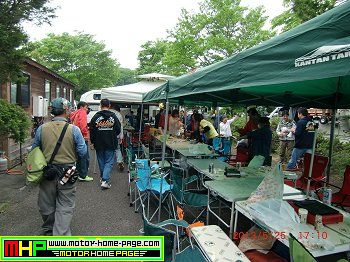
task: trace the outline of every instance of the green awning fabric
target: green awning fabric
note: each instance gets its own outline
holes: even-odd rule
[[[203,68],[191,74],[187,74],[174,79],[144,96],[144,101],[152,101],[165,99],[165,92],[167,83],[169,89],[168,99],[182,99],[182,101],[208,101],[215,102],[221,105],[234,104],[279,105],[302,106],[324,108],[350,108],[350,2],[347,2],[295,28],[225,60]]]

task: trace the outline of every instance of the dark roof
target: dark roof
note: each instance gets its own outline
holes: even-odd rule
[[[42,71],[43,71],[52,76],[64,82],[73,86],[74,87],[78,86],[77,85],[71,81],[66,78],[65,78],[61,76],[57,73],[41,64],[30,58],[26,58],[25,60],[25,64],[26,63],[37,68]]]

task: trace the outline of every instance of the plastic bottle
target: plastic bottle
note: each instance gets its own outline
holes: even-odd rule
[[[68,169],[60,181],[61,186],[62,185],[66,184],[71,176],[75,173],[76,169],[75,165],[74,167],[73,165],[72,167]]]

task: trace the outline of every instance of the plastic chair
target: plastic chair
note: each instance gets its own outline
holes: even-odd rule
[[[140,206],[137,206],[137,201],[140,200],[141,204],[146,198],[148,202],[147,209],[147,217],[149,217],[150,207],[150,200],[152,195],[158,202],[156,203],[159,204],[160,199],[160,195],[162,195],[162,203],[166,201],[172,187],[168,183],[165,178],[166,178],[167,174],[158,174],[158,166],[154,165],[151,170],[150,164],[150,160],[146,159],[135,159],[136,169],[136,173],[137,177],[136,180],[135,200],[135,211],[136,213]],[[151,220],[159,209],[159,205],[152,215],[150,219]],[[137,196],[137,191],[138,191],[139,198]]]
[[[142,216],[143,222],[143,234],[146,236],[164,236],[164,261],[168,262],[172,261],[179,262],[203,262],[207,261],[204,257],[201,252],[197,247],[193,245],[191,239],[189,238],[190,245],[184,249],[185,250],[180,251],[179,240],[179,228],[187,228],[190,226],[186,221],[182,220],[171,219],[155,224],[152,223],[146,218],[143,204],[143,212]],[[165,228],[167,226],[176,226],[176,232]]]
[[[192,223],[198,220],[201,215],[206,211],[208,202],[208,197],[207,190],[190,189],[188,190],[185,189],[187,185],[199,179],[197,176],[192,176],[185,179],[185,174],[184,170],[178,167],[173,166],[170,171],[170,178],[172,182],[171,196],[171,200],[173,212],[173,216],[176,217],[176,213],[175,209],[174,202],[177,202],[181,207],[188,206],[188,210],[195,219]],[[200,213],[196,216],[191,210],[193,208],[200,209]]]
[[[327,165],[328,167],[328,157],[323,156],[315,154],[314,156],[314,160],[312,172],[311,177],[310,190],[314,191],[322,187],[323,185],[323,181],[325,178],[325,173],[324,175]],[[309,172],[311,160],[311,154],[309,153],[305,153],[304,156],[304,166],[302,176],[294,183],[295,182],[289,180],[285,180],[285,184],[286,184],[293,187],[295,187],[306,191],[309,178]]]
[[[338,187],[333,185],[332,186],[337,188],[340,189],[340,190],[332,195],[332,204],[333,204],[342,208],[346,207],[350,207],[350,165],[347,165],[345,170],[344,173],[344,178],[343,183],[341,188]]]

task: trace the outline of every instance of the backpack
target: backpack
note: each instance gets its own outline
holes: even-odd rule
[[[47,163],[45,157],[42,152],[40,148],[41,147],[35,147],[34,149],[30,151],[27,157],[26,162],[26,179],[27,183],[35,184],[39,184],[43,177],[43,170],[46,165],[47,167]]]

